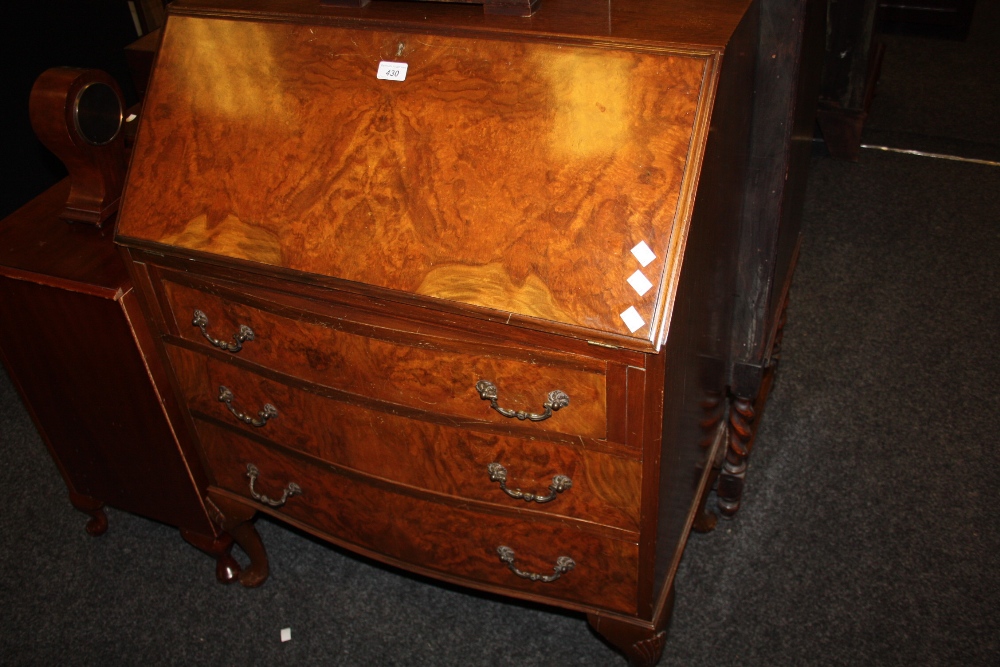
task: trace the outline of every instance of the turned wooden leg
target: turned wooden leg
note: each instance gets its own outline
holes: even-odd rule
[[[250,559],[250,565],[237,574],[239,580],[244,587],[257,587],[264,583],[269,573],[267,555],[263,544],[251,521],[257,511],[244,504],[210,492],[205,502],[216,524],[240,546]]]
[[[711,491],[717,480],[720,474],[720,468],[713,466],[705,487],[702,492],[692,526],[692,530],[701,533],[711,532],[717,526],[718,518],[716,514],[707,507],[707,501]]]
[[[728,420],[728,434],[726,455],[718,479],[717,493],[719,510],[726,516],[732,517],[740,507],[753,433],[753,423],[755,415],[752,398],[732,396]]]
[[[180,532],[183,539],[190,544],[216,560],[216,577],[222,583],[228,584],[238,579],[241,573],[241,568],[231,554],[234,539],[228,534],[224,534],[218,538],[182,528]]]
[[[725,402],[722,398],[722,392],[713,392],[700,404],[705,415],[700,424],[705,436],[699,444],[709,452],[707,459],[711,467],[700,496],[692,525],[692,530],[702,533],[711,532],[717,526],[718,516],[707,507],[708,498],[717,480],[725,451],[724,439],[726,434],[726,430],[723,424],[725,412]]]
[[[97,537],[103,535],[106,531],[108,527],[108,522],[106,514],[104,510],[104,502],[95,498],[70,491],[69,495],[69,499],[74,508],[86,514],[90,515],[91,519],[87,523],[85,527],[86,532],[92,536]]]

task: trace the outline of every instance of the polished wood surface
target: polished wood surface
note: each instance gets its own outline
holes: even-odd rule
[[[306,381],[391,403],[441,414],[492,421],[501,424],[522,424],[494,412],[476,391],[476,382],[485,379],[498,386],[501,407],[540,413],[549,391],[560,390],[570,396],[570,404],[541,422],[522,422],[532,428],[599,438],[607,437],[605,364],[597,360],[556,355],[517,362],[506,357],[503,347],[490,352],[481,346],[414,333],[408,344],[398,344],[402,333],[397,322],[390,328],[378,328],[339,318],[320,325],[305,322],[302,315],[280,316],[171,282],[163,282],[179,334],[197,344],[212,348],[198,327],[192,325],[192,314],[197,310],[207,315],[209,335],[228,342],[241,326],[249,326],[255,335],[233,356]],[[583,371],[573,367],[590,366]]]
[[[276,499],[292,481],[303,490],[272,513],[292,519],[337,542],[363,547],[397,560],[476,581],[529,591],[627,613],[635,611],[636,543],[612,539],[538,518],[516,517],[430,502],[395,486],[363,482],[316,465],[205,422],[197,424],[210,471],[217,486],[245,498],[250,498],[247,464],[252,462],[260,471],[259,492]],[[549,575],[558,557],[569,556],[577,563],[573,570],[549,585],[516,577],[496,556],[498,546],[510,546],[515,552],[519,569]]]
[[[42,73],[33,86],[29,103],[32,127],[39,140],[62,161],[68,170],[71,187],[61,215],[65,219],[99,226],[118,211],[125,173],[125,155],[124,138],[120,130],[123,119],[123,97],[116,81],[103,71],[66,68],[53,68]],[[84,97],[99,90],[105,91],[113,108],[85,106]],[[100,127],[101,132],[113,132],[113,136],[95,135],[92,126],[100,126],[112,122],[111,127]]]
[[[114,246],[112,229],[96,229],[92,226],[68,223],[59,217],[70,190],[70,179],[65,179],[24,205],[0,224],[0,269],[7,277],[28,279],[43,284],[86,293],[105,298],[113,298],[128,281],[128,273]]]
[[[478,430],[473,422],[457,423],[453,420],[442,420],[436,415],[399,414],[390,406],[356,406],[261,377],[233,365],[172,346],[167,350],[191,411],[341,467],[442,494],[500,505],[517,511],[551,513],[589,523],[602,524],[637,533],[639,528],[638,482],[641,470],[639,461],[565,445],[557,446],[532,438],[515,438]],[[555,475],[567,475],[574,485],[544,505],[510,498],[489,478],[488,464],[500,463],[509,471],[511,487],[544,494]],[[255,416],[267,402],[277,407],[278,415],[261,427],[249,426],[236,419],[218,399],[220,385],[230,388],[235,397],[233,405],[242,412]]]
[[[519,317],[568,324],[650,342],[661,332],[682,250],[689,210],[679,203],[702,143],[712,61],[704,55],[651,49],[604,50],[566,44],[542,44],[332,28],[175,17],[169,19],[137,142],[120,236],[375,286],[401,293],[472,304]],[[409,63],[406,82],[375,79],[378,61],[393,58]],[[639,269],[654,286],[641,296],[625,279]],[[646,324],[632,334],[619,314],[633,306]],[[657,258],[644,268],[629,251],[643,241]],[[183,187],[185,198],[170,196]]]

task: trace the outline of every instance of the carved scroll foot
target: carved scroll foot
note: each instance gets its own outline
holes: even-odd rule
[[[632,667],[654,667],[661,659],[667,636],[666,627],[673,609],[674,593],[671,588],[668,597],[656,620],[652,623],[637,620],[633,621],[597,614],[588,614],[588,622],[593,630],[624,654]]]
[[[605,639],[625,655],[631,667],[654,667],[661,659],[666,640],[667,630],[657,630],[639,625],[635,625],[613,618],[606,617],[595,614],[588,614],[588,621],[592,628]]]
[[[216,524],[235,541],[247,555],[251,564],[240,571],[237,564],[235,575],[244,587],[257,587],[264,583],[269,574],[267,555],[263,544],[252,523],[256,511],[252,508],[223,496],[211,494],[206,499],[206,504]],[[217,577],[221,568],[231,566],[227,563],[217,566]]]
[[[728,440],[726,454],[718,480],[717,493],[719,510],[724,515],[730,517],[737,512],[741,504],[748,459],[752,445],[755,412],[752,398],[732,396],[728,421]]]
[[[181,534],[184,540],[196,548],[207,554],[216,560],[216,578],[222,583],[227,584],[237,580],[240,576],[241,569],[237,561],[232,557],[231,552],[234,543],[231,535],[225,534],[217,538],[181,528]]]
[[[73,492],[69,492],[69,499],[74,508],[92,517],[87,523],[85,527],[86,532],[92,536],[97,537],[103,535],[107,530],[108,526],[108,522],[106,514],[104,510],[104,502],[92,497]]]

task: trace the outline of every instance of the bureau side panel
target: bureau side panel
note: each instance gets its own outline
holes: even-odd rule
[[[662,598],[670,588],[704,480],[711,464],[709,459],[725,390],[725,370],[731,343],[731,328],[739,218],[749,152],[749,136],[758,26],[756,4],[743,21],[723,57],[704,162],[673,315],[665,349],[664,395],[657,537],[656,579]],[[651,390],[648,400],[655,401],[660,398]]]

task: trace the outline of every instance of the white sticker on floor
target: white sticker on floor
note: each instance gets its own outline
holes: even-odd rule
[[[291,628],[283,628],[280,633],[281,642],[287,642],[291,640]]]
[[[619,315],[632,333],[644,326],[645,322],[634,307],[630,307]]]
[[[653,285],[644,275],[641,270],[637,270],[626,280],[635,290],[639,296],[643,296]]]

